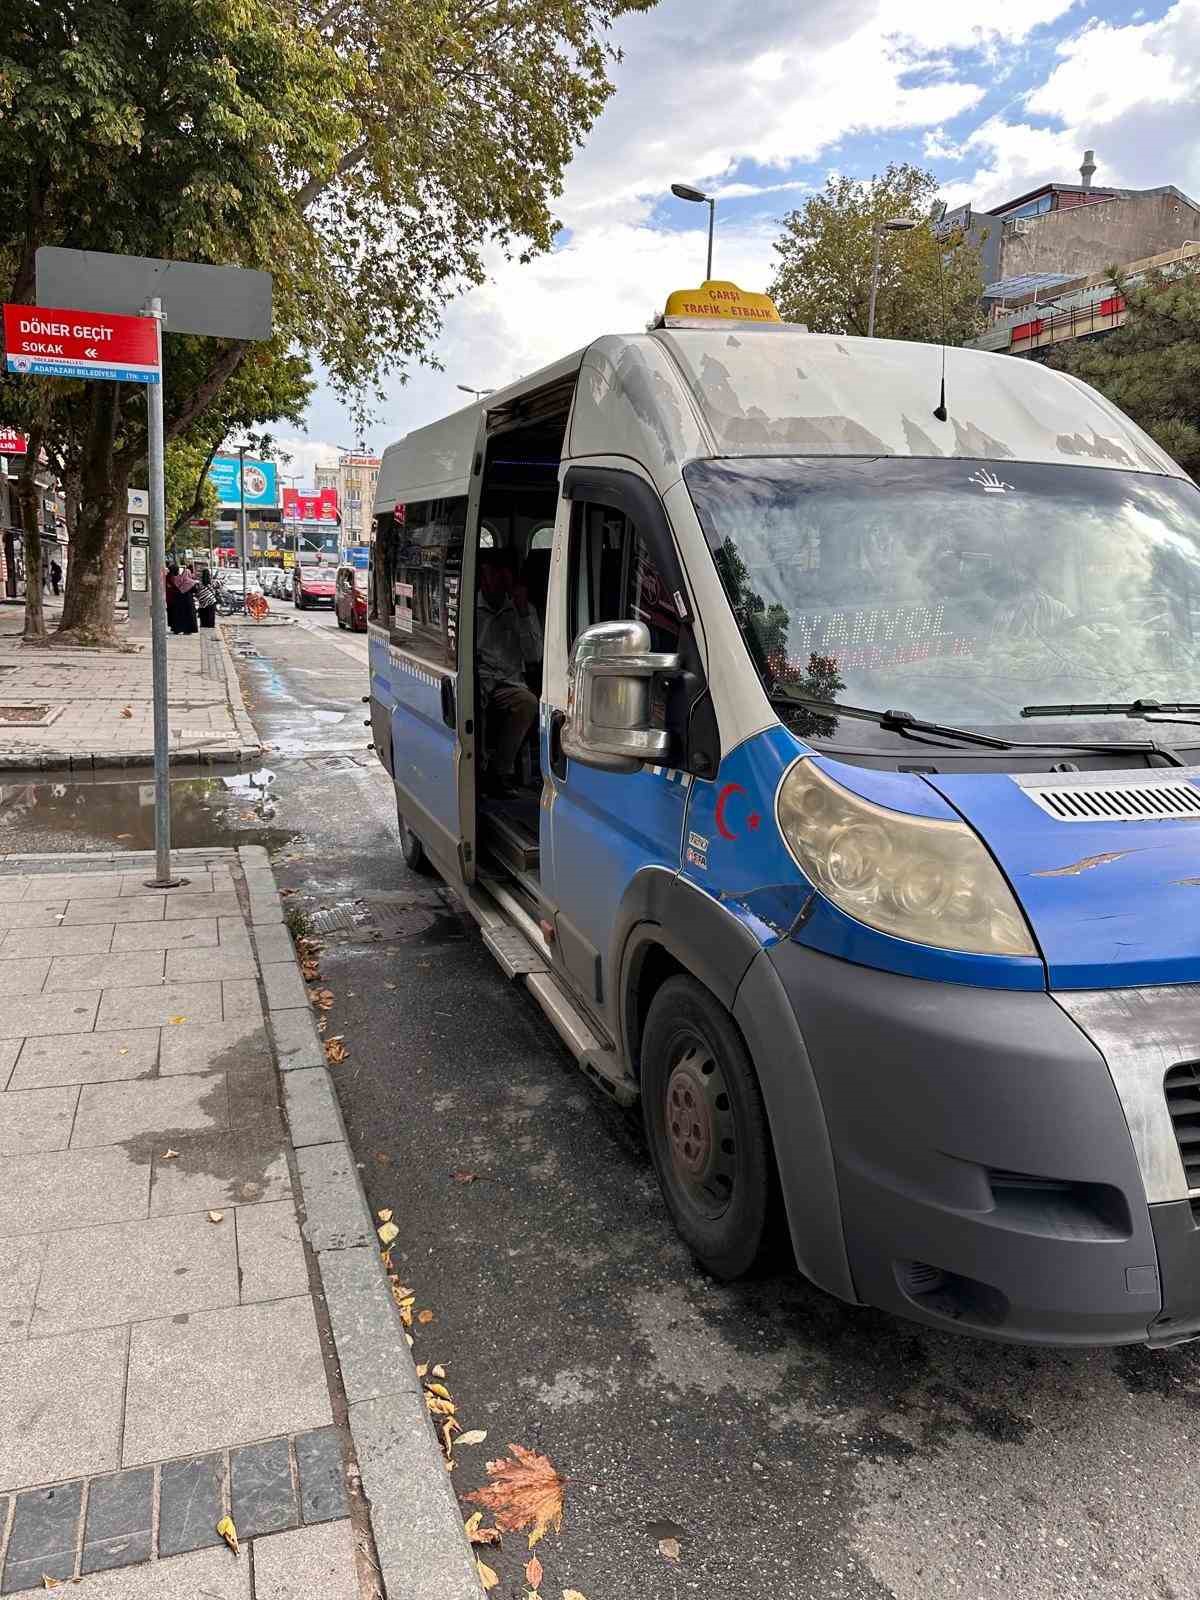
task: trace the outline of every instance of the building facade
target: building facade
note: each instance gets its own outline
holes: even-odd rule
[[[344,453],[336,463],[328,463],[315,467],[315,488],[337,488],[341,517],[341,541],[343,545],[362,544],[368,542],[381,458],[371,453]]]

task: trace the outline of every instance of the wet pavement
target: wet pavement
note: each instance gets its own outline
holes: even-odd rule
[[[1200,1513],[1191,1483],[1194,1432],[1200,1404],[1200,1349],[1059,1352],[997,1346],[949,1337],[833,1301],[787,1272],[721,1287],[699,1273],[667,1223],[634,1116],[620,1112],[585,1082],[528,997],[507,983],[445,888],[407,872],[398,853],[391,788],[367,746],[365,640],[336,632],[319,613],[298,626],[257,632],[238,662],[274,780],[234,792],[206,777],[176,813],[191,842],[268,842],[288,901],[323,937],[322,983],[334,996],[326,1035],[344,1034],[349,1059],[334,1070],[353,1146],[374,1207],[393,1207],[400,1232],[392,1260],[433,1320],[416,1326],[418,1360],[444,1363],[464,1428],[489,1430],[485,1447],[460,1449],[454,1484],[464,1494],[484,1482],[484,1463],[513,1441],[545,1452],[569,1481],[564,1529],[539,1545],[545,1596],[573,1587],[592,1600],[680,1600],[689,1594],[750,1600],[969,1596],[973,1600],[1183,1600],[1196,1594]],[[139,835],[134,784],[68,809],[62,795],[20,813],[6,788],[0,828],[19,829],[26,851]],[[523,1593],[524,1539],[512,1538],[494,1559],[505,1599]]]

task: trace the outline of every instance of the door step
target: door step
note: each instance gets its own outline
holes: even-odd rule
[[[510,979],[530,974],[548,972],[548,966],[544,957],[539,954],[519,930],[509,926],[492,929],[484,928],[482,932],[483,941],[506,974]]]
[[[515,873],[536,872],[539,866],[540,854],[538,838],[520,817],[489,811],[481,816],[481,832],[488,852],[502,864]]]

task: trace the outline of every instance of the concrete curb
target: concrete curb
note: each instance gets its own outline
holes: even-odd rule
[[[252,932],[264,980],[269,1028],[283,1078],[285,1109],[300,1176],[303,1231],[316,1257],[348,1406],[348,1418],[372,1523],[384,1592],[394,1600],[479,1600],[480,1584],[460,1513],[380,1258],[372,1217],[349,1144],[293,945],[283,922],[282,904],[265,848],[242,845],[237,852],[250,895]]]

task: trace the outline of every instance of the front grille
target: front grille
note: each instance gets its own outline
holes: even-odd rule
[[[1166,1099],[1189,1189],[1200,1189],[1200,1060],[1175,1065],[1166,1072],[1164,1083]]]
[[[1174,819],[1200,819],[1200,787],[1190,782],[1168,782],[1025,787],[1027,796],[1058,821],[1073,822]]]

